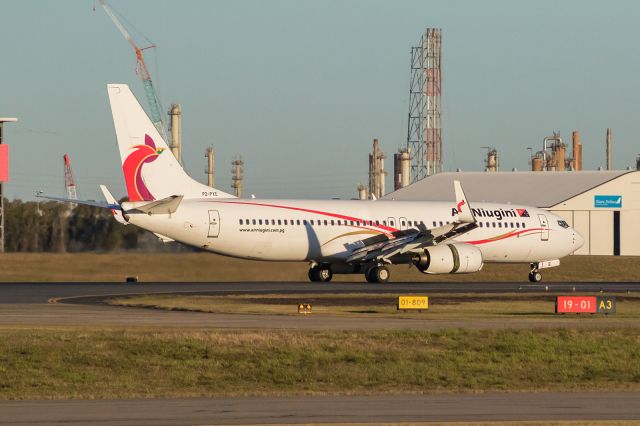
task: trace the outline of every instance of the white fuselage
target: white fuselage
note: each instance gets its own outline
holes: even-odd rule
[[[214,199],[183,199],[176,212],[169,214],[127,214],[130,223],[180,242],[219,254],[248,259],[282,261],[311,261],[338,264],[347,260],[355,243],[372,236],[415,227],[422,222],[429,230],[456,221],[455,202],[424,202],[380,200],[375,201],[345,200],[268,200],[224,198]],[[473,203],[473,208],[479,227],[455,239],[456,242],[472,244],[481,250],[484,262],[526,263],[558,259],[576,251],[583,243],[581,236],[556,216],[542,209],[504,204]],[[124,203],[125,212],[137,203]]]

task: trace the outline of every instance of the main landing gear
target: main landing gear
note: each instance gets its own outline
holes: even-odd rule
[[[532,282],[536,283],[541,281],[542,280],[542,276],[538,269],[539,265],[538,263],[531,263],[531,270],[528,276],[530,282]]]
[[[315,264],[309,269],[308,276],[310,281],[315,282],[328,282],[332,280],[333,274],[330,265],[326,264]]]
[[[387,283],[390,277],[390,273],[387,267],[382,265],[378,265],[371,268],[366,271],[365,276],[367,282],[374,283]]]

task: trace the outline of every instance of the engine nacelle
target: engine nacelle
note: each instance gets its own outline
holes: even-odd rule
[[[445,244],[433,246],[424,249],[424,253],[414,259],[414,263],[419,270],[426,274],[466,273],[477,272],[483,268],[483,261],[481,251],[473,245],[461,243],[455,243],[453,244]]]

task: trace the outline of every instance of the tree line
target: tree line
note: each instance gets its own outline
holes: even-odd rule
[[[83,205],[72,206],[68,204],[55,202],[24,202],[20,200],[9,201],[5,199],[5,251],[10,252],[69,252],[92,251],[104,252],[130,250],[167,251],[185,250],[177,243],[165,244],[159,241],[156,236],[135,226],[125,226],[115,221],[109,210]]]

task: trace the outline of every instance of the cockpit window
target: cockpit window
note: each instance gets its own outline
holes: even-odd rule
[[[558,220],[558,225],[562,227],[563,228],[569,228],[569,226],[567,222],[563,220]]]

